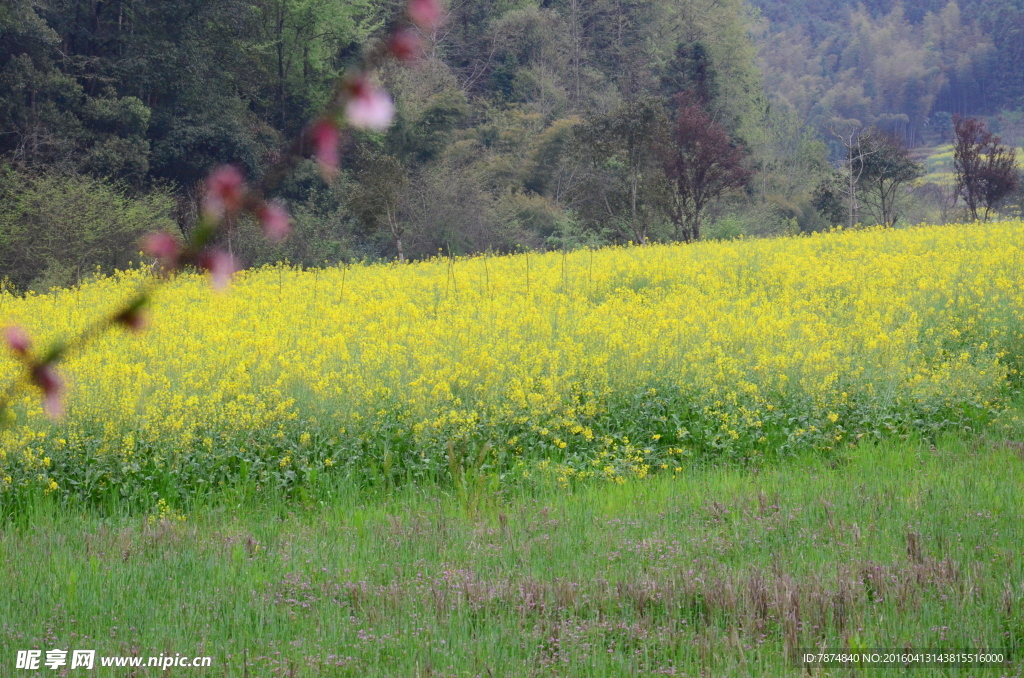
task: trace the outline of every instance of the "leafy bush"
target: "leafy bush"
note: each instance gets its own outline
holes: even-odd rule
[[[174,226],[170,218],[173,201],[168,191],[158,190],[139,196],[130,196],[121,185],[80,175],[51,172],[36,174],[9,166],[0,168],[0,278],[6,278],[18,290],[46,290],[52,287],[75,285],[96,271],[108,272],[128,265],[138,251],[134,244],[143,233]]]

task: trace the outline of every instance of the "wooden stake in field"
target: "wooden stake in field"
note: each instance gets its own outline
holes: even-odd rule
[[[530,288],[530,275],[529,252],[528,248],[525,252],[526,274],[526,278],[527,294],[529,294]]]
[[[493,300],[493,296],[491,292],[489,273],[488,261],[490,254],[489,250],[484,256],[484,261],[485,279],[486,289],[489,299]]]
[[[452,284],[454,293],[457,298],[458,294],[457,281],[455,276],[454,263],[454,259],[449,242],[448,249],[448,269]]]

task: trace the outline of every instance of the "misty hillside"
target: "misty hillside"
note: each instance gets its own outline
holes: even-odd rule
[[[821,2],[754,0],[762,18],[759,41],[767,93],[794,106],[804,118],[821,127],[842,119],[856,119],[900,132],[914,145],[948,138],[951,114],[999,116],[1011,136],[1019,136],[1017,112],[1024,102],[1024,3],[1014,0],[947,2],[916,0],[909,2],[872,1],[856,4],[827,0]]]

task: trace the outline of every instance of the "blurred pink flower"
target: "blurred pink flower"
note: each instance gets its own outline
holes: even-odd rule
[[[177,268],[180,255],[180,248],[176,239],[170,234],[166,232],[155,232],[147,235],[142,239],[141,244],[142,249],[146,254],[158,258],[165,267],[171,269]]]
[[[274,202],[270,202],[262,205],[257,211],[258,218],[262,226],[265,237],[272,241],[278,242],[283,240],[288,237],[292,228],[289,216],[285,209],[279,204]]]
[[[386,93],[361,78],[349,87],[350,98],[346,106],[346,116],[352,127],[382,131],[390,125],[394,116],[394,107],[391,97]]]
[[[64,413],[63,397],[64,391],[64,383],[52,364],[41,364],[33,367],[31,371],[31,379],[34,384],[43,391],[44,398],[43,403],[44,410],[49,418],[55,420],[60,419]]]
[[[391,37],[388,43],[388,48],[391,54],[400,61],[408,62],[417,59],[422,55],[423,49],[423,42],[419,35],[410,29],[403,29],[394,33]]]
[[[214,170],[207,179],[206,186],[207,190],[203,210],[204,214],[209,218],[217,220],[223,217],[225,213],[235,213],[242,207],[244,196],[244,179],[240,170],[230,165],[222,165]]]
[[[210,274],[213,288],[219,290],[225,289],[230,284],[232,276],[240,269],[238,260],[228,252],[218,249],[214,249],[203,253],[198,260],[198,265]]]
[[[441,14],[441,6],[439,0],[410,0],[408,7],[408,14],[411,20],[421,28],[426,31],[432,30],[438,25]]]
[[[12,351],[22,356],[26,356],[31,345],[31,341],[24,329],[16,325],[6,327],[4,332],[6,342]]]
[[[336,172],[340,161],[339,154],[340,134],[335,122],[328,120],[319,120],[311,130],[311,137],[314,147],[314,153],[321,167],[321,171],[328,175]]]

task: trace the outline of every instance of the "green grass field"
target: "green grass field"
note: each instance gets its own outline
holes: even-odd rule
[[[942,439],[934,445],[911,440],[861,446],[830,462],[807,456],[758,469],[702,468],[674,478],[659,476],[621,485],[594,482],[572,490],[535,485],[499,492],[409,487],[375,497],[338,486],[300,503],[262,496],[149,516],[56,507],[44,500],[0,532],[0,675],[221,676],[858,676],[852,669],[804,669],[786,659],[789,648],[995,648],[1009,652],[1011,664],[985,669],[915,668],[912,676],[1019,676],[1024,665],[1024,448],[1019,421],[1012,411],[985,433]],[[99,655],[211,655],[210,669],[120,669],[15,671],[16,650],[95,649]],[[870,676],[901,675],[903,668],[866,670]]]

